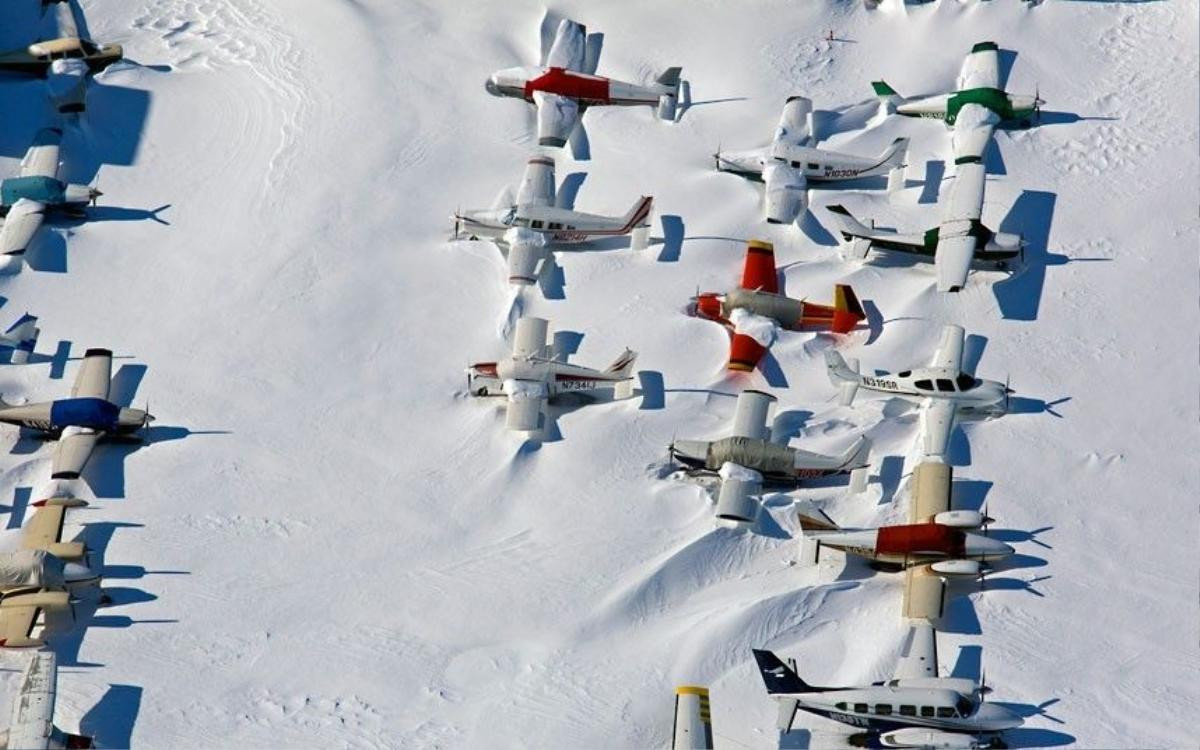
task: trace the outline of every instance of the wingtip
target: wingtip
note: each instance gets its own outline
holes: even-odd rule
[[[105,348],[90,348],[85,351],[85,358],[96,356],[105,356],[112,357],[112,351]]]

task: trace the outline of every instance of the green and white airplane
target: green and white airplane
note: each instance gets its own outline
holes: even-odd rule
[[[954,92],[915,98],[903,98],[884,81],[872,82],[873,90],[890,112],[906,116],[940,119],[953,130],[952,139],[955,164],[981,160],[996,126],[1005,123],[1027,127],[1036,119],[1044,102],[1039,95],[1021,95],[1007,93],[1000,84],[998,47],[993,41],[976,43],[963,62]]]

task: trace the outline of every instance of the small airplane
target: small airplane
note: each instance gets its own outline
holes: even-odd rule
[[[66,183],[58,178],[60,149],[62,132],[59,128],[46,128],[38,131],[22,162],[19,175],[0,180],[0,213],[5,219],[0,231],[0,273],[19,270],[22,257],[43,221],[47,213],[56,212],[75,217],[83,217],[86,205],[94,203],[102,193],[92,186]]]
[[[514,431],[530,432],[539,429],[546,403],[562,393],[585,393],[612,388],[617,399],[633,397],[633,369],[637,354],[627,349],[604,371],[567,363],[564,357],[557,356],[552,345],[547,344],[549,322],[542,318],[522,317],[517,321],[511,357],[499,361],[474,363],[467,368],[468,393],[476,397],[502,396],[507,398],[506,427]]]
[[[718,152],[714,156],[717,171],[735,174],[750,180],[765,183],[764,219],[770,224],[791,224],[807,210],[807,191],[810,182],[820,184],[887,174],[904,168],[909,139],[899,137],[877,157],[866,157],[818,149],[812,123],[812,101],[804,97],[792,96],[787,100],[771,143],[765,148],[731,154]]]
[[[94,748],[93,737],[65,732],[53,724],[56,700],[57,658],[53,651],[43,650],[33,653],[22,675],[18,694],[13,703],[12,714],[8,729],[0,731],[0,748],[15,750],[72,750]]]
[[[730,355],[727,368],[736,371],[750,371],[755,368],[777,336],[779,327],[790,330],[820,329],[841,333],[847,333],[867,317],[850,285],[835,284],[833,306],[827,306],[790,298],[780,293],[772,243],[750,239],[747,245],[742,277],[738,287],[724,294],[712,292],[698,293],[694,299],[693,311],[696,316],[722,323],[731,333]]]
[[[51,463],[52,479],[77,479],[100,440],[138,440],[135,434],[146,429],[154,417],[146,410],[119,406],[109,400],[112,362],[112,352],[106,349],[93,348],[87,350],[69,398],[47,402],[19,405],[9,404],[0,399],[0,422],[34,430],[59,441]]]
[[[37,326],[37,317],[26,313],[0,335],[0,351],[9,351],[9,362],[13,364],[25,364],[33,352],[40,334],[40,330]]]
[[[868,731],[885,748],[951,748],[964,750],[987,747],[1001,747],[1001,732],[1023,725],[1023,718],[1005,707],[985,702],[986,686],[970,678],[939,677],[935,629],[925,622],[910,626],[893,679],[860,687],[819,687],[808,684],[796,674],[795,663],[786,664],[770,651],[755,649],[753,653],[768,693],[779,702],[779,727],[790,731],[797,711],[801,710]]]
[[[43,0],[43,7],[54,4],[57,37],[36,42],[24,49],[0,53],[0,71],[42,77],[46,79],[52,101],[60,113],[75,113],[84,111],[87,75],[101,71],[124,57],[121,45],[98,45],[89,40],[81,39],[70,0]]]
[[[652,85],[644,86],[595,75],[599,59],[599,43],[589,44],[585,26],[564,18],[559,24],[552,44],[541,66],[508,68],[493,73],[485,84],[487,91],[495,96],[521,98],[536,105],[538,145],[561,148],[567,141],[586,108],[594,106],[625,106],[648,105],[656,107],[660,119],[675,121],[681,83],[679,67],[668,68]]]
[[[713,738],[709,692],[707,688],[695,686],[681,686],[676,689],[673,732],[671,750],[713,750]]]
[[[775,440],[766,424],[775,396],[756,390],[745,390],[738,395],[731,436],[713,441],[691,440],[674,440],[669,447],[670,460],[684,465],[692,476],[720,476],[721,482],[716,509],[717,518],[744,523],[754,523],[759,511],[758,497],[764,484],[795,486],[804,481],[846,473],[852,474],[852,487],[864,481],[870,447],[869,441],[861,436],[839,457],[824,456],[786,445],[786,439]]]
[[[962,358],[965,332],[961,326],[947,325],[943,329],[938,347],[928,367],[867,377],[859,373],[857,359],[848,364],[839,352],[831,349],[826,351],[827,372],[832,383],[839,388],[839,404],[849,406],[860,388],[916,401],[921,405],[924,454],[928,457],[944,456],[954,427],[958,420],[966,418],[994,418],[1007,413],[1011,391],[1005,383],[979,379],[962,371]]]
[[[464,235],[469,239],[488,238],[506,250],[510,283],[520,286],[535,284],[553,246],[583,243],[592,238],[621,236],[648,229],[653,199],[643,195],[624,216],[607,216],[585,213],[559,205],[556,200],[555,159],[546,153],[529,158],[516,198],[507,188],[501,195],[495,208],[455,212],[454,239]]]
[[[36,510],[30,521],[15,534],[19,535],[18,548],[0,553],[0,647],[15,648],[40,647],[44,642],[40,635],[46,624],[44,615],[48,612],[71,613],[71,594],[83,588],[99,585],[100,574],[89,567],[86,561],[87,551],[83,542],[61,542],[66,509],[86,506],[86,501],[70,497],[56,497],[32,503]]]
[[[873,82],[872,86],[886,111],[909,117],[941,119],[953,130],[952,141],[955,164],[981,161],[996,126],[1006,123],[1028,127],[1033,119],[1040,117],[1040,108],[1046,102],[1038,95],[1018,95],[1006,93],[1001,85],[998,47],[993,41],[976,43],[963,62],[954,92],[915,98],[903,98],[884,81]]]

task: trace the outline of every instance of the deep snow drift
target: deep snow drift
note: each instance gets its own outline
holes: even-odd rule
[[[953,2],[869,11],[859,2],[559,3],[552,9],[606,34],[600,73],[636,81],[681,64],[694,102],[676,125],[657,122],[649,108],[587,112],[590,161],[559,156],[559,179],[578,171],[580,209],[619,214],[640,194],[654,194],[658,217],[649,249],[564,253],[548,299],[530,291],[514,302],[499,253],[487,243],[448,242],[454,207],[482,206],[519,177],[532,145],[532,108],[486,94],[482,82],[496,68],[536,63],[544,7],[534,4],[149,0],[84,3],[92,38],[119,42],[138,64],[103,73],[64,142],[65,175],[105,191],[94,221],[45,231],[25,273],[0,281],[5,325],[26,309],[42,317],[42,352],[107,345],[126,358],[128,387],[158,415],[153,445],[134,451],[104,448],[85,475],[98,500],[77,518],[103,552],[114,600],[82,633],[60,638],[59,724],[94,732],[105,746],[662,747],[669,741],[673,685],[710,684],[718,747],[774,747],[781,739],[749,650],[762,645],[799,659],[802,676],[832,684],[889,678],[902,637],[900,579],[830,557],[818,569],[800,566],[793,500],[807,496],[847,526],[901,519],[917,424],[913,410],[877,399],[838,408],[822,364],[829,336],[783,332],[762,372],[726,376],[727,333],[683,311],[694,291],[734,285],[748,237],[772,240],[791,295],[823,301],[842,278],[873,305],[875,326],[835,344],[869,368],[902,368],[929,357],[944,322],[964,324],[980,376],[1011,379],[1023,412],[968,428],[953,439],[959,503],[987,508],[1018,548],[1018,565],[954,604],[940,641],[943,669],[974,675],[981,657],[993,695],[1029,715],[1012,746],[1191,746],[1197,690],[1197,213],[1197,2]],[[832,201],[900,229],[932,226],[948,174],[949,133],[937,122],[877,118],[869,82],[883,76],[904,95],[947,90],[971,44],[989,38],[1002,45],[1009,91],[1040,92],[1048,102],[1041,127],[996,134],[983,221],[1026,234],[1031,268],[1015,278],[978,274],[958,296],[937,295],[931,267],[841,263],[826,206]],[[874,441],[876,470],[865,495],[847,497],[843,485],[768,495],[758,534],[719,527],[700,488],[661,476],[670,439],[726,435],[736,390],[767,387],[802,448],[833,453],[865,431]],[[555,440],[531,444],[505,432],[501,405],[465,397],[463,366],[508,351],[503,335],[517,310],[549,318],[582,364],[604,365],[626,345],[638,351],[647,398],[562,411]],[[906,190],[816,190],[802,230],[761,223],[761,187],[712,171],[712,151],[764,144],[789,94],[812,97],[829,147],[872,154],[901,134],[912,138]],[[39,82],[0,83],[0,171],[11,173],[34,131],[50,117]],[[2,490],[19,516],[48,473],[50,447],[24,445],[8,430]],[[50,398],[66,393],[78,363],[57,361],[0,369],[5,398]],[[843,727],[804,716],[785,746],[837,744]],[[0,28],[4,49],[26,43],[29,24]]]

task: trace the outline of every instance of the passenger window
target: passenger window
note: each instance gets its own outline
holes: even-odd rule
[[[854,712],[859,713],[867,713],[868,709],[867,704],[863,703],[855,703],[854,706]]]
[[[800,168],[801,165],[799,161],[791,161],[790,165],[794,168]]]
[[[558,222],[551,222],[548,224],[548,228],[554,230],[561,229],[563,225]]]
[[[921,716],[924,717],[933,717],[935,714],[935,709],[930,706],[923,706],[920,708]]]
[[[813,170],[819,170],[821,166],[817,163],[808,163],[808,169]]]
[[[931,380],[919,380],[914,383],[915,388],[922,390],[931,391],[933,390],[933,386]]]
[[[878,715],[892,715],[892,708],[891,704],[875,704],[875,713]]]
[[[899,714],[905,716],[916,716],[916,707],[911,705],[901,705],[899,708]]]
[[[544,227],[544,222],[540,220],[533,220],[531,223],[531,227],[536,229],[540,229]]]
[[[838,710],[843,711],[847,710],[847,703],[843,702],[839,702],[834,705]]]
[[[954,392],[954,385],[952,381],[948,379],[937,379],[937,389],[942,392]]]
[[[953,718],[957,715],[954,709],[950,707],[937,707],[936,711],[937,717],[942,718]]]

